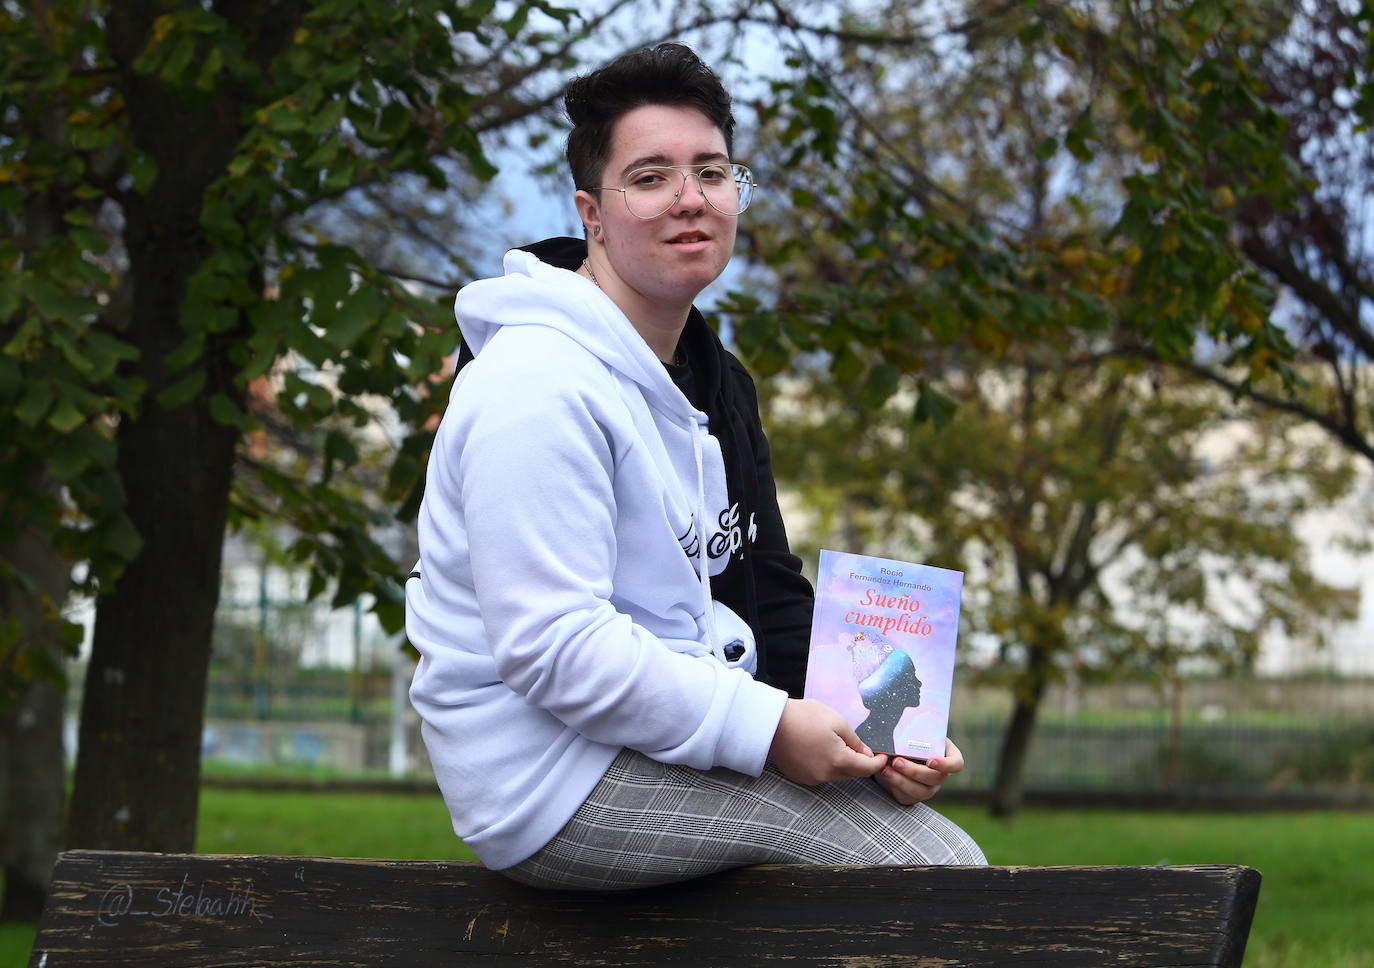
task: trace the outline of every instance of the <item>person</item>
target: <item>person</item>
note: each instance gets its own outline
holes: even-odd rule
[[[898,750],[896,731],[906,711],[920,705],[922,682],[917,676],[913,661],[907,651],[893,648],[885,642],[878,642],[861,632],[854,636],[850,648],[853,671],[861,703],[869,714],[855,726],[856,734],[866,746],[880,750]]]
[[[963,763],[957,747],[923,765],[871,752],[835,711],[801,696],[813,595],[787,543],[752,381],[692,304],[725,267],[754,187],[750,171],[732,160],[734,118],[720,79],[685,45],[664,44],[627,54],[569,84],[563,101],[572,124],[566,150],[587,240],[555,239],[506,253],[503,276],[471,283],[457,294],[456,313],[465,345],[451,399],[432,446],[419,522],[419,562],[406,585],[407,633],[420,655],[410,694],[455,831],[487,866],[533,886],[604,890],[662,883],[762,862],[982,864],[986,860],[969,835],[922,803]]]

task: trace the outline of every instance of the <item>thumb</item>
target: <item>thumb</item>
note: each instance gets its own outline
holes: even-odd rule
[[[855,731],[847,722],[840,718],[835,726],[834,731],[845,743],[851,749],[862,754],[867,757],[873,757],[873,751],[860,739]]]

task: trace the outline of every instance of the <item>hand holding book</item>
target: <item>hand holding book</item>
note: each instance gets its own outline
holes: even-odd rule
[[[941,757],[932,757],[923,764],[905,757],[893,756],[890,763],[874,776],[877,780],[897,802],[907,805],[925,801],[934,795],[947,777],[963,770],[964,758],[955,743],[946,740],[946,754]]]
[[[834,709],[852,727],[865,748],[925,762],[946,751],[946,736],[963,574],[957,571],[877,557],[821,551],[805,691],[805,695]],[[921,793],[905,784],[934,779],[924,772],[887,774],[905,799]]]
[[[788,699],[773,739],[769,758],[788,779],[806,785],[875,774],[887,765],[888,758],[880,754],[875,755],[859,738],[842,716],[822,703],[808,699]]]

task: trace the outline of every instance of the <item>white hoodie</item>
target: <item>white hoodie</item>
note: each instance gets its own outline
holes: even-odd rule
[[[421,655],[410,693],[455,830],[487,866],[498,869],[519,863],[547,843],[576,811],[623,747],[663,762],[760,774],[785,702],[785,692],[751,678],[756,659],[752,634],[743,619],[710,598],[709,582],[697,573],[705,547],[727,501],[720,446],[648,346],[617,307],[592,282],[516,249],[505,256],[505,276],[465,286],[455,302],[459,326],[476,359],[460,372],[431,454],[419,520],[420,576],[407,582],[407,633]]]

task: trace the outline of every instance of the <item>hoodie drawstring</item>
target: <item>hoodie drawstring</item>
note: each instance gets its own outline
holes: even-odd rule
[[[709,557],[707,542],[706,513],[704,482],[704,463],[701,437],[703,432],[698,421],[693,419],[691,430],[697,485],[697,502],[696,515],[699,549],[699,584],[709,649],[721,662],[728,662],[718,633],[714,607],[710,590]]]

